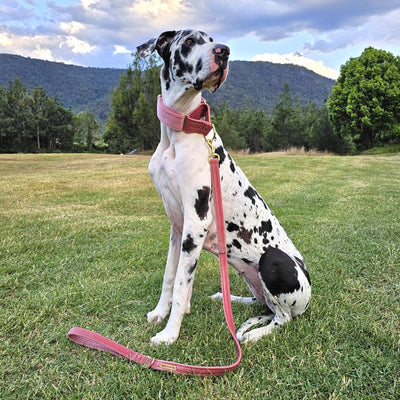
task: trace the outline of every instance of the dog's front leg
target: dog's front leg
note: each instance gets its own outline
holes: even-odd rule
[[[170,316],[166,328],[151,339],[152,345],[169,344],[175,342],[178,337],[183,317],[190,308],[190,300],[192,292],[193,281],[197,264],[204,241],[204,227],[201,233],[198,231],[196,232],[184,230],[182,237],[182,241],[179,261],[173,286],[172,305]]]
[[[148,323],[149,322],[157,324],[166,318],[170,310],[172,299],[174,285],[181,249],[182,235],[172,226],[171,226],[169,250],[163,279],[162,290],[159,301],[155,309],[147,314]]]

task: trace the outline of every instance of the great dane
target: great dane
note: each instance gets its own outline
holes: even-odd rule
[[[310,278],[302,257],[287,235],[275,216],[238,166],[224,148],[220,137],[216,133],[213,143],[219,157],[228,257],[229,264],[244,278],[253,296],[244,298],[232,296],[232,300],[250,304],[257,302],[265,304],[269,315],[248,319],[237,331],[237,338],[241,341],[255,341],[305,312],[310,302],[311,292]],[[147,315],[148,322],[159,323],[170,314],[166,327],[151,339],[152,345],[171,344],[177,340],[184,314],[189,313],[193,283],[197,264],[202,248],[218,256],[218,248],[207,144],[202,136],[172,129],[161,122],[161,140],[149,163],[149,171],[157,191],[162,199],[171,224],[170,243],[160,298],[156,308]],[[222,44],[217,44],[205,33],[189,29],[178,31],[168,31],[138,47],[138,54],[143,57],[149,56],[153,51],[157,51],[164,63],[161,73],[162,100],[167,107],[182,115],[187,115],[201,103],[201,92],[206,89],[213,93],[225,81],[228,70],[229,48]],[[216,293],[212,298],[221,298],[221,293]],[[254,325],[264,325],[249,331]]]

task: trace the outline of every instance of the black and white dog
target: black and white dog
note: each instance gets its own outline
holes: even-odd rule
[[[255,341],[299,315],[305,312],[310,302],[311,290],[310,278],[302,257],[262,198],[249,182],[247,178],[223,147],[220,137],[216,135],[213,143],[220,158],[220,169],[228,254],[228,261],[246,281],[254,297],[242,298],[232,296],[232,300],[247,303],[261,302],[273,312],[266,316],[251,318],[238,329],[237,336],[240,341]],[[170,244],[160,299],[155,309],[147,314],[148,322],[158,323],[170,315],[166,327],[151,340],[153,345],[173,343],[177,340],[184,314],[189,312],[194,276],[202,248],[216,255],[218,249],[207,144],[202,136],[174,130],[161,123],[161,140],[149,164],[149,171],[157,190],[163,201],[167,215],[171,223]],[[146,57],[156,50],[165,63],[161,71],[162,99],[165,105],[179,114],[187,115],[201,103],[201,90],[207,89],[212,93],[225,81],[228,70],[229,47],[216,43],[205,33],[191,30],[165,32],[137,48],[140,56]],[[268,321],[267,325],[248,331],[251,327]],[[218,293],[211,298],[222,298]]]

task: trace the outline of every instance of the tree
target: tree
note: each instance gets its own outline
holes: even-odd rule
[[[221,105],[214,107],[213,121],[216,126],[218,133],[221,137],[226,147],[235,150],[242,149],[246,147],[246,143],[243,136],[239,134],[240,130],[238,126],[238,116],[239,112],[232,111],[224,101]]]
[[[81,111],[76,117],[75,130],[74,139],[74,143],[78,145],[84,146],[88,151],[92,151],[95,138],[96,131],[101,127],[96,120],[94,115],[90,112],[86,111]]]
[[[31,127],[31,100],[28,96],[27,88],[23,84],[20,79],[15,79],[14,81],[10,81],[7,89],[2,91],[1,113],[0,118],[1,122],[0,126],[2,141],[2,146],[1,151],[32,151],[32,139],[33,135]]]
[[[244,138],[247,146],[251,152],[255,152],[268,151],[272,150],[270,139],[271,139],[272,124],[270,119],[266,113],[262,110],[253,110],[249,103],[247,107],[239,112],[239,117],[237,125],[241,134]]]
[[[159,67],[157,63],[155,55],[145,60],[135,54],[134,60],[125,73],[121,76],[119,85],[114,91],[111,102],[112,112],[109,118],[106,131],[103,136],[103,140],[109,145],[109,151],[125,153],[130,151],[135,148],[139,147],[145,150],[151,150],[155,148],[159,139],[159,124],[156,113],[156,106],[157,96],[161,91],[159,79]]]
[[[315,110],[314,119],[313,123],[310,127],[310,148],[314,148],[320,151],[327,151],[336,153],[341,154],[345,154],[350,150],[347,146],[345,141],[337,135],[335,134],[332,123],[329,117],[329,113],[327,107],[322,107]]]
[[[289,88],[289,84],[286,82],[284,87],[284,91],[280,96],[280,100],[275,106],[272,114],[274,133],[272,140],[273,147],[276,149],[286,149],[292,146],[298,147],[302,147],[305,143],[303,135],[304,135],[303,117],[301,108],[297,99],[294,102]]]
[[[369,47],[357,58],[350,58],[341,68],[340,75],[328,100],[329,112],[336,134],[360,150],[368,149],[377,145],[400,140],[400,58],[394,56],[390,53],[383,50],[379,50]]]

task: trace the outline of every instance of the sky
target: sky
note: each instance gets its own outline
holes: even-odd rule
[[[137,46],[165,31],[192,28],[207,32],[216,42],[227,44],[231,49],[231,60],[258,60],[302,65],[322,75],[336,79],[343,64],[351,57],[358,57],[366,47],[372,46],[400,56],[400,0],[187,0],[0,0],[0,52],[84,66],[97,67],[126,68],[132,59],[132,53]]]

